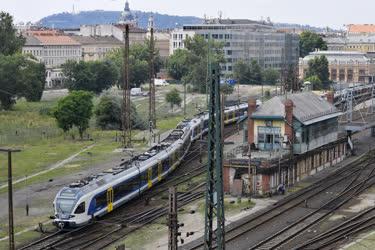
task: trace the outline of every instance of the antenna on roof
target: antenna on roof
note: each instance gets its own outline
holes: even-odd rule
[[[222,19],[222,15],[223,15],[222,11],[220,11],[219,10],[218,15],[220,21]]]

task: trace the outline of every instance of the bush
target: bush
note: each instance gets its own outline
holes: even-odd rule
[[[104,130],[115,130],[122,129],[122,98],[113,96],[107,90],[104,95],[102,95],[98,104],[95,109],[96,121],[97,126]],[[133,129],[137,129],[144,130],[148,128],[147,122],[141,118],[139,114],[137,113],[135,105],[132,102],[131,107],[131,121]]]

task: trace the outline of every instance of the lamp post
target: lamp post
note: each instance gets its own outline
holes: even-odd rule
[[[8,227],[9,235],[9,250],[13,250],[15,249],[14,236],[14,231],[13,210],[13,201],[12,180],[12,152],[20,152],[20,150],[18,149],[0,148],[0,152],[6,152],[8,155],[8,209],[9,223]]]

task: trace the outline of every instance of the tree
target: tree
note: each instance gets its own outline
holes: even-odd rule
[[[274,85],[276,84],[280,77],[280,72],[272,68],[269,68],[263,71],[263,80],[265,84]]]
[[[120,129],[122,123],[121,119],[122,115],[121,110],[121,105],[114,98],[107,95],[103,95],[105,96],[102,96],[95,110],[96,120],[97,126],[98,126],[102,129]]]
[[[149,81],[149,61],[150,57],[149,44],[149,40],[146,40],[144,44],[135,44],[130,46],[129,51],[129,82],[131,87],[138,87],[143,84]],[[118,49],[114,50],[107,55],[107,60],[113,62],[117,69],[118,73],[118,80],[117,82],[119,86],[123,86],[124,72],[123,60],[124,58],[124,49]],[[158,50],[156,50],[154,54],[154,70],[155,74],[160,71],[162,65],[162,61]]]
[[[83,134],[89,126],[89,121],[92,115],[93,106],[93,102],[92,100],[93,96],[91,93],[84,91],[72,91],[69,95],[59,100],[59,101],[52,115],[56,118],[58,126],[66,132],[73,128],[73,127],[77,127],[79,132],[80,138],[83,139]]]
[[[26,66],[21,68],[20,74],[23,87],[20,91],[21,95],[25,97],[27,101],[32,102],[36,102],[41,100],[43,93],[45,85],[45,64],[35,62],[30,60],[26,60]]]
[[[263,79],[263,76],[262,69],[256,60],[252,60],[250,64],[250,68],[251,78],[249,79],[249,83],[252,84],[258,84],[262,83]]]
[[[174,88],[166,94],[166,100],[169,104],[170,103],[172,111],[173,111],[173,106],[176,105],[180,106],[182,101],[182,100],[178,91],[176,88]]]
[[[6,110],[10,110],[16,102],[17,98],[25,97],[29,101],[39,101],[43,93],[45,81],[45,70],[44,65],[34,61],[28,56],[18,54],[5,56],[0,54],[0,97],[1,107]]]
[[[249,65],[242,60],[238,60],[234,66],[233,71],[233,75],[236,80],[241,84],[248,84],[249,80],[250,78],[251,80],[251,74]]]
[[[193,37],[189,37],[184,41],[186,50],[184,50],[188,52],[184,52],[187,58],[186,59],[185,66],[187,66],[187,69],[181,77],[188,83],[192,85],[194,91],[198,91],[201,93],[206,93],[206,84],[208,80],[208,67],[207,63],[209,55],[210,61],[212,65],[225,62],[224,54],[223,49],[224,43],[212,40],[206,41],[202,36],[196,35]]]
[[[327,50],[328,48],[326,42],[317,34],[310,31],[305,31],[300,34],[300,57],[304,57],[308,55],[309,53],[314,51],[316,49],[323,50]]]
[[[234,65],[234,78],[240,82],[240,84],[258,84],[262,83],[263,75],[262,70],[260,66],[256,60],[252,60],[249,64],[241,60]]]
[[[329,64],[327,58],[324,56],[317,56],[309,61],[308,64],[308,69],[306,75],[307,79],[308,78],[312,76],[317,76],[321,82],[322,83],[322,87],[326,89],[328,88],[330,83],[329,76]]]
[[[183,76],[187,75],[189,71],[189,66],[188,62],[189,56],[189,51],[187,50],[179,49],[175,51],[174,51],[173,55],[170,56],[167,62],[167,66],[168,74],[176,80],[181,80]]]
[[[225,84],[227,83],[223,84],[220,87],[221,91],[224,95],[228,95],[232,94],[234,90],[234,86],[229,84]]]
[[[318,90],[323,88],[322,83],[318,76],[314,75],[313,75],[309,77],[308,76],[305,80],[304,78],[305,82],[309,82],[311,83],[314,90]]]
[[[102,61],[86,62],[82,61],[78,62],[74,61],[69,61],[63,65],[63,72],[66,77],[66,86],[70,91],[75,90],[80,90],[91,91],[98,94],[114,85],[118,79],[118,71],[115,65],[111,61],[105,60],[107,61]]]
[[[17,35],[16,29],[14,28],[13,24],[13,20],[12,16],[5,12],[0,12],[0,54],[7,55],[11,55],[15,53],[20,51],[25,42],[25,37],[24,39],[21,35]]]

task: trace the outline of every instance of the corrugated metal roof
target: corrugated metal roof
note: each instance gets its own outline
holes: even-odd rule
[[[302,124],[308,125],[316,122],[335,117],[341,114],[335,107],[324,99],[317,95],[311,92],[304,92],[288,95],[288,99],[293,101],[294,106],[293,109],[293,115],[295,119],[299,120]],[[286,100],[284,96],[276,96],[271,99],[263,104],[257,111],[253,113],[252,117],[255,118],[265,118],[263,117],[276,118],[285,117],[285,108],[284,104]]]

